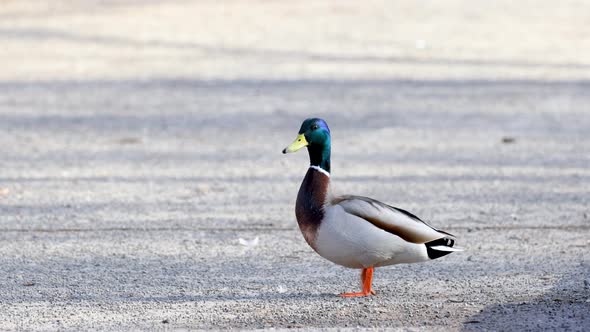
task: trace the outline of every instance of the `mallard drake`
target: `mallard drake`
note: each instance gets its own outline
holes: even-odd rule
[[[340,294],[344,297],[366,296],[376,294],[371,286],[374,268],[403,263],[412,263],[432,260],[462,249],[455,246],[455,236],[435,228],[408,211],[366,197],[349,195],[341,196],[333,195],[330,189],[330,164],[331,142],[330,129],[324,120],[317,118],[311,118],[304,121],[294,142],[283,150],[283,153],[293,153],[307,146],[310,160],[310,166],[303,180],[297,196],[295,209],[297,222],[305,240],[319,255],[332,262],[349,268],[362,269],[361,276],[362,291]]]

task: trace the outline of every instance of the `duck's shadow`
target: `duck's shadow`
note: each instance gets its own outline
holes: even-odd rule
[[[463,323],[463,331],[480,331],[485,330],[508,331],[524,331],[543,330],[554,331],[558,330],[577,331],[590,331],[590,289],[584,286],[583,279],[588,273],[576,273],[568,275],[560,280],[551,291],[531,301],[523,301],[515,303],[504,303],[487,306],[477,314],[466,319]]]

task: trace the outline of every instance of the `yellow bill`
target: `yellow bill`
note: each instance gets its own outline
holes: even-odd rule
[[[304,147],[308,146],[308,142],[305,138],[304,134],[299,134],[293,143],[292,143],[287,147],[283,150],[283,153],[290,153],[295,152],[299,150]]]

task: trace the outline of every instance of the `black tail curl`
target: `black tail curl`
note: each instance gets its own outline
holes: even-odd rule
[[[449,254],[457,250],[443,250],[446,248],[452,248],[455,244],[455,239],[448,237],[442,238],[425,243],[427,251],[427,254],[430,259],[435,259]]]

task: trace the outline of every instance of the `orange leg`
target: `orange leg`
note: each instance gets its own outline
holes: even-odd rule
[[[351,293],[346,293],[340,294],[340,296],[345,297],[355,297],[364,296],[375,295],[375,291],[371,288],[373,273],[374,269],[373,267],[369,267],[362,270],[361,277],[361,284],[362,290],[361,292]]]

